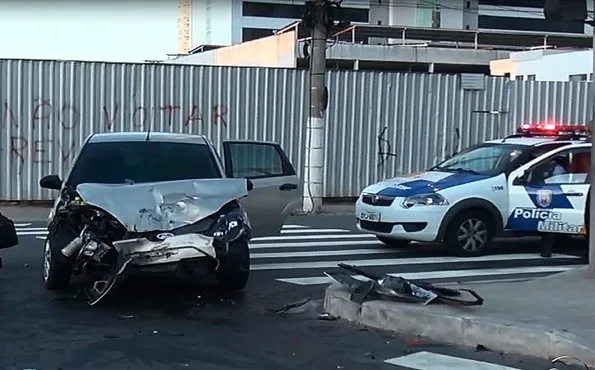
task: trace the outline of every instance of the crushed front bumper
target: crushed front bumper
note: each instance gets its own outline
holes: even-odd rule
[[[164,240],[156,241],[151,241],[145,238],[137,238],[118,241],[113,243],[114,248],[124,255],[125,259],[132,258],[131,266],[144,266],[148,267],[163,264],[171,264],[186,260],[201,258],[206,258],[218,261],[217,251],[214,246],[214,238],[198,234],[190,233],[181,235],[171,236]]]

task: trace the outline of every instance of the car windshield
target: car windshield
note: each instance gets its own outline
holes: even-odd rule
[[[518,158],[525,148],[524,146],[508,144],[493,144],[489,143],[471,147],[459,153],[430,169],[430,170],[450,172],[466,172],[474,174],[490,175],[494,175],[502,172],[507,165]]]
[[[140,183],[194,179],[222,178],[221,173],[208,146],[203,144],[189,143],[155,142],[137,141],[139,142],[113,142],[91,143],[84,146],[66,184],[73,186],[84,183],[120,184],[129,183]]]

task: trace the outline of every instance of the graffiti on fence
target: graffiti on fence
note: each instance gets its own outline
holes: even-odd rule
[[[223,105],[215,104],[206,108],[196,104],[187,107],[174,103],[167,103],[154,106],[134,104],[123,110],[121,104],[115,103],[111,105],[103,105],[95,115],[86,114],[87,117],[98,117],[98,126],[110,131],[116,124],[126,127],[143,130],[148,128],[151,122],[164,122],[164,126],[173,126],[176,122],[180,122],[183,128],[209,123],[213,125],[228,126],[227,108]],[[43,125],[49,130],[52,123],[59,125],[60,129],[67,131],[73,130],[80,126],[83,115],[80,108],[72,103],[53,103],[46,99],[39,99],[29,111],[24,112],[19,110],[5,101],[3,105],[3,112],[0,127],[4,129],[9,125],[15,128],[23,127],[27,125],[34,131]]]
[[[168,128],[177,128],[182,132],[191,132],[195,128],[201,129],[204,124],[220,125],[224,127],[228,126],[227,107],[216,104],[205,109],[198,105],[183,106],[179,104],[169,103],[153,106],[138,104],[114,104],[101,106],[98,112],[84,112],[73,103],[55,103],[47,99],[37,99],[30,109],[13,106],[6,100],[3,104],[3,110],[0,123],[0,129],[8,132],[7,128],[10,128],[8,143],[11,158],[18,162],[17,169],[20,174],[26,163],[45,164],[60,162],[66,167],[76,154],[76,141],[70,133],[80,128],[87,129],[90,134],[95,129],[102,131],[111,131],[116,127],[122,130],[144,130],[154,127],[151,123],[159,123]],[[34,132],[42,130],[52,134],[35,135]],[[83,122],[92,119],[96,122]]]

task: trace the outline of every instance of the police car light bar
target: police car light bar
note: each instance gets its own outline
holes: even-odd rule
[[[585,125],[562,125],[551,123],[547,123],[545,124],[523,124],[517,129],[517,133],[521,134],[539,136],[567,136],[586,137],[590,137],[590,129]]]

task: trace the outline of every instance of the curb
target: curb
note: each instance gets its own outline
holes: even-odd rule
[[[578,343],[579,339],[570,333],[521,325],[513,323],[474,316],[474,308],[441,306],[439,311],[437,307],[382,301],[373,301],[365,302],[361,305],[350,301],[350,293],[336,282],[325,290],[324,310],[332,315],[357,324],[395,332],[401,335],[417,335],[441,342],[469,347],[481,344],[493,351],[516,354],[549,360],[562,355],[579,358],[589,366],[595,366],[595,351]]]

